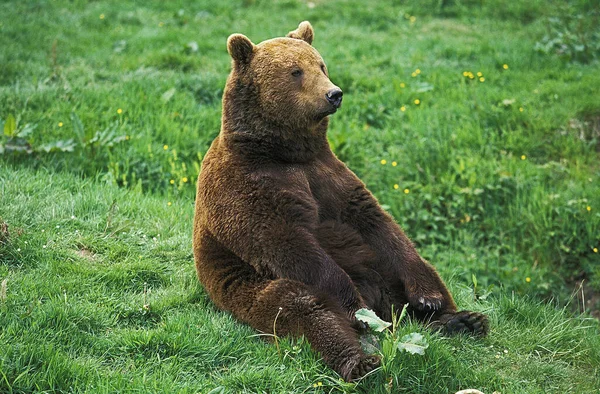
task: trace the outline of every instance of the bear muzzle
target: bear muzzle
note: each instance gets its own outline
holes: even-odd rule
[[[341,89],[337,88],[336,88],[329,90],[325,95],[328,102],[337,110],[341,105],[343,93]]]

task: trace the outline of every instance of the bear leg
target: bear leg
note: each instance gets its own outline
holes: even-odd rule
[[[314,350],[320,353],[326,363],[347,381],[355,381],[379,366],[379,357],[365,354],[360,345],[357,332],[353,327],[353,322],[349,319],[338,305],[325,294],[318,294],[316,290],[300,282],[286,279],[277,279],[258,282],[246,281],[242,282],[237,290],[243,297],[226,297],[236,301],[235,305],[221,304],[224,309],[230,310],[236,317],[262,332],[279,336],[305,336]]]

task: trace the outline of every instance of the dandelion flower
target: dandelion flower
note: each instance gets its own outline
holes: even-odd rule
[[[521,160],[526,160],[527,156],[526,158],[526,155],[522,155],[521,158]]]
[[[169,206],[173,205],[172,204],[170,201],[166,204]]]
[[[63,127],[63,122],[59,122],[58,125],[58,127]]]
[[[99,19],[103,20],[105,17],[105,15],[104,14],[100,14],[99,17]]]
[[[416,17],[415,16],[411,16],[410,18],[410,22],[413,23],[416,21]]]
[[[169,182],[169,183],[173,185],[175,182],[172,178]]]
[[[406,84],[405,86],[405,83],[401,82],[403,83],[400,83],[400,87],[403,88],[405,88]]]
[[[594,247],[593,250],[594,253],[598,253],[598,248]]]
[[[122,114],[123,110],[120,108],[118,108],[117,111],[118,114]]]
[[[465,71],[461,74],[465,77],[468,77],[469,76],[469,72],[467,71]]]
[[[480,77],[479,80],[480,82],[484,82],[485,80],[485,78],[484,77]]]
[[[417,75],[417,73],[416,72],[412,72],[411,76],[414,77],[418,76]]]
[[[421,70],[417,68],[415,71],[416,74],[420,74],[421,72]]]
[[[163,148],[164,150],[168,150],[168,145],[164,145]]]
[[[523,106],[522,108],[521,106],[519,109],[520,112],[523,112],[524,110]]]
[[[507,70],[509,68],[508,64],[503,64],[503,66],[502,66],[504,70]]]
[[[130,136],[126,135],[125,139],[128,140],[130,140]]]
[[[404,193],[407,194],[411,193],[410,192],[410,191],[407,187],[405,190],[404,188]]]
[[[414,102],[415,105],[419,105],[420,104],[420,100],[419,99],[415,99]]]
[[[399,185],[397,184],[395,184],[394,183],[393,188],[397,190],[398,188],[399,190]]]
[[[393,167],[397,166],[397,162],[395,161],[393,161],[392,164],[392,166],[395,166]]]
[[[405,112],[406,111],[406,107],[404,105],[400,107],[400,111]]]
[[[188,178],[187,177],[183,177],[182,180],[185,184],[186,183],[188,182]]]
[[[526,277],[525,280],[528,284],[529,283],[531,282],[531,278],[530,277]]]
[[[477,76],[480,77],[484,76],[483,75],[482,72],[477,72]]]
[[[587,206],[586,209],[588,212],[591,211],[591,206]]]
[[[387,160],[383,159],[379,162],[383,165],[386,165],[387,164]]]

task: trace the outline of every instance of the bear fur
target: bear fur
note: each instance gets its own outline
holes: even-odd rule
[[[353,172],[332,153],[326,138],[329,116],[340,107],[342,91],[330,81],[324,61],[312,45],[314,33],[309,22],[303,22],[285,37],[268,40],[256,45],[242,34],[229,36],[227,47],[232,59],[232,69],[224,89],[221,131],[206,154],[198,180],[193,236],[193,248],[198,277],[214,303],[261,332],[282,335],[305,336],[324,361],[348,381],[358,379],[379,365],[379,357],[366,355],[359,344],[358,333],[360,326],[353,316],[358,309],[368,307],[385,319],[390,319],[392,307],[399,311],[407,303],[412,315],[449,333],[461,331],[483,336],[488,330],[487,318],[481,314],[467,311],[459,312],[447,288],[433,267],[420,256],[409,239]]]

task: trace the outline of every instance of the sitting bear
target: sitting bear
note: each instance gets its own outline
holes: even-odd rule
[[[460,332],[484,335],[488,332],[487,318],[482,314],[466,311],[459,312],[447,288],[433,267],[418,254],[410,240],[353,172],[332,153],[326,138],[329,117],[339,109],[342,101],[342,90],[330,81],[325,63],[312,44],[314,33],[309,22],[303,22],[284,38],[271,39],[256,45],[243,35],[235,34],[228,38],[227,47],[232,59],[232,69],[224,89],[221,130],[205,156],[198,179],[193,236],[193,248],[198,278],[215,304],[260,331],[280,335],[304,336],[327,364],[348,381],[356,380],[380,364],[378,357],[366,355],[361,349],[355,312],[361,308],[371,308],[382,318],[390,320],[392,307],[399,312],[406,303],[412,315],[449,333]]]

